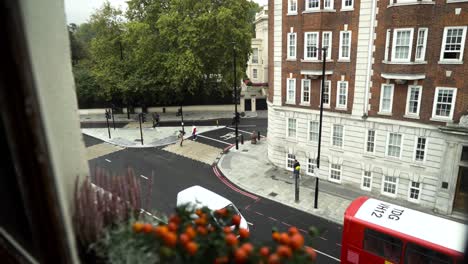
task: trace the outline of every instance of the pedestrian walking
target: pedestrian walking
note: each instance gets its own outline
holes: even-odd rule
[[[159,126],[160,124],[160,117],[159,113],[156,113],[156,126]]]
[[[192,128],[192,136],[193,140],[196,140],[197,138],[197,129],[195,125],[193,125]]]
[[[183,145],[184,135],[184,131],[180,130],[179,131],[178,137],[180,140],[180,147],[184,146]]]
[[[300,164],[297,160],[296,158],[294,161],[293,168],[293,176],[291,176],[289,177],[291,178],[298,176],[299,176],[300,170]]]
[[[153,113],[152,116],[152,123],[153,121],[152,129],[154,129],[157,125],[157,120],[156,122],[157,118],[157,113]]]

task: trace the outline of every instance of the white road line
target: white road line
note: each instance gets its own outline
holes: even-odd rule
[[[110,163],[111,161],[112,160],[106,159],[105,160]]]
[[[256,125],[238,125],[238,127],[256,127]]]
[[[249,226],[250,225],[253,226],[253,223],[247,222]]]
[[[320,236],[319,238],[326,241],[327,239],[323,237]]]
[[[341,244],[337,243],[336,244],[336,245],[341,247]]]
[[[313,249],[318,253],[321,254],[330,258],[338,262],[340,262],[340,259],[334,257],[318,250],[317,249]]]
[[[143,175],[141,175],[139,176],[143,178],[147,180],[149,179]]]
[[[250,132],[238,129],[238,131],[249,134],[253,134],[254,133]],[[227,127],[226,128],[231,130],[235,130],[235,128]],[[262,138],[263,136],[263,138],[266,136],[261,135]]]
[[[205,138],[211,140],[221,143],[228,145],[231,145],[231,143],[229,143],[219,140],[208,137],[198,134],[197,137]]]
[[[274,221],[279,221],[276,219],[271,217],[267,217],[270,219]]]

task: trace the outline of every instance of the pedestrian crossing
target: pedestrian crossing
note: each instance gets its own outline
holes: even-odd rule
[[[179,142],[167,146],[163,148],[163,150],[191,159],[210,165],[214,164],[213,163],[222,151],[222,149],[218,148],[191,140],[184,140],[182,148],[179,144]]]

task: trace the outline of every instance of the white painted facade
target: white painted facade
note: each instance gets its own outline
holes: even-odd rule
[[[358,37],[354,101],[351,114],[346,114],[324,111],[323,120],[320,168],[318,172],[318,178],[344,185],[376,198],[383,196],[403,201],[444,214],[451,214],[452,210],[458,173],[463,145],[468,146],[467,135],[442,132],[438,126],[406,121],[402,121],[366,116],[370,107],[369,103],[373,60],[372,56],[376,13],[376,0],[363,0],[361,4],[361,17]],[[287,168],[288,153],[293,154],[301,164],[302,175],[307,175],[308,158],[316,159],[318,144],[309,140],[309,121],[319,121],[319,111],[286,106],[282,106],[282,78],[288,78],[281,75],[282,51],[282,34],[288,33],[282,29],[282,0],[274,0],[274,10],[271,11],[274,16],[273,33],[273,62],[274,81],[270,89],[274,91],[273,102],[268,102],[268,159],[277,166]],[[399,158],[388,157],[388,142],[390,132],[401,135],[402,144]],[[343,125],[343,146],[339,148],[332,146],[332,128],[335,123]],[[426,137],[425,157],[423,161],[414,161],[417,137]],[[366,153],[366,136],[369,129],[375,130],[375,149],[373,153]],[[384,192],[384,176],[396,178],[396,192],[392,195]],[[409,199],[411,182],[419,183],[419,200]],[[330,178],[331,164],[341,165],[341,175],[340,180]],[[288,118],[296,119],[296,130],[294,138],[288,137]],[[371,171],[371,182],[370,191],[362,187],[364,171]]]
[[[263,6],[261,11],[256,14],[256,18],[254,22],[255,28],[255,38],[252,39],[251,43],[252,53],[247,64],[247,68],[246,73],[250,80],[254,83],[268,83],[268,5]],[[254,51],[255,53],[256,61],[253,60],[254,56]]]

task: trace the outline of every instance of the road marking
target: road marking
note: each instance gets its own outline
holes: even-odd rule
[[[253,226],[253,223],[247,222],[249,226],[250,225]]]
[[[218,170],[216,166],[213,166],[213,170],[216,176],[226,185],[233,190],[250,198],[254,200],[258,200],[259,198],[256,196],[247,192],[241,190],[236,187],[232,184],[223,176],[221,174]]]
[[[318,250],[314,248],[313,248],[316,252],[332,259],[338,262],[340,262],[340,259],[337,258],[325,253]]]
[[[264,216],[262,213],[258,212],[255,211],[255,213],[259,215]]]
[[[327,241],[327,239],[323,237],[319,236],[320,239]]]
[[[284,222],[281,222],[282,224],[287,226],[291,226],[291,225]]]
[[[250,132],[238,129],[238,131],[245,133],[250,134],[250,135],[254,133]],[[235,130],[235,128],[227,127],[226,128],[226,129]],[[265,136],[261,135],[261,137],[265,138]]]
[[[219,140],[208,137],[201,135],[197,135],[197,137],[199,137],[215,141],[221,143],[228,145],[231,145],[231,143],[229,143]]]
[[[267,217],[270,219],[274,221],[278,221],[278,220],[272,217]]]
[[[112,160],[106,159],[105,160],[110,163],[111,161]]]
[[[224,140],[228,140],[232,138],[233,138],[237,137],[235,136],[235,132],[230,132],[222,136],[219,137]]]
[[[238,125],[238,127],[256,127],[256,125]]]
[[[297,229],[300,231],[304,233],[307,233],[307,231],[302,229]]]
[[[139,176],[143,178],[147,180],[149,179],[143,175],[141,175]]]
[[[341,247],[341,244],[337,243],[336,244],[336,245]]]

